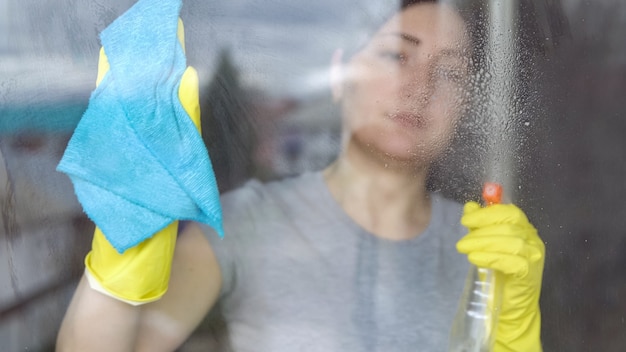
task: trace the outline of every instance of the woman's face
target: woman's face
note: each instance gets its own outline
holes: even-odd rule
[[[334,87],[334,96],[341,102],[348,142],[368,151],[400,161],[423,164],[431,161],[443,152],[448,145],[454,131],[454,127],[462,111],[467,92],[465,88],[468,76],[469,44],[464,23],[456,11],[446,5],[434,4],[421,4],[412,6],[397,14],[379,29],[366,46],[354,55],[341,69],[341,80]]]

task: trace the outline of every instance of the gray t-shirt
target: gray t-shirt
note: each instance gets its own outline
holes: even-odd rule
[[[450,328],[469,266],[465,257],[456,252],[455,243],[467,231],[460,225],[461,205],[432,193],[432,218],[426,230],[414,239],[399,241],[381,239],[365,231],[352,220],[332,197],[319,171],[268,184],[251,181],[241,188],[222,196],[226,237],[221,241],[209,227],[204,227],[220,264],[223,280],[220,308],[228,327],[232,349],[239,352],[348,351],[424,351],[433,352],[446,350]]]

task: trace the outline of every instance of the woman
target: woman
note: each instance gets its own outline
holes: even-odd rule
[[[222,197],[225,237],[222,241],[208,226],[192,223],[178,237],[169,290],[160,300],[137,308],[96,293],[82,282],[67,315],[59,339],[60,350],[97,345],[97,340],[114,335],[117,350],[172,350],[179,346],[217,303],[229,328],[231,345],[235,351],[445,351],[454,313],[468,267],[467,258],[456,251],[455,246],[474,263],[505,273],[503,303],[496,337],[498,350],[541,351],[539,336],[540,317],[538,303],[543,263],[543,245],[521,211],[510,204],[481,209],[475,202],[463,206],[425,189],[430,166],[446,150],[465,105],[464,83],[468,79],[470,42],[464,21],[454,7],[429,1],[408,1],[356,52],[347,56],[338,51],[333,58],[332,95],[341,108],[344,126],[341,154],[326,170],[263,185],[255,181]],[[81,333],[80,325],[98,319],[105,328]]]

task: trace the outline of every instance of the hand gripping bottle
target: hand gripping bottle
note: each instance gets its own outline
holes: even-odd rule
[[[448,352],[489,352],[493,350],[497,320],[501,301],[501,285],[498,284],[497,273],[490,269],[482,268],[471,265],[465,284],[464,290],[460,300],[457,312],[452,326]],[[491,183],[485,183],[483,190],[483,199],[487,205],[500,203],[502,194],[502,188],[499,184]]]

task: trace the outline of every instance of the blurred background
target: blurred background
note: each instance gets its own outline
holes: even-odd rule
[[[511,80],[508,132],[512,137],[506,165],[511,169],[509,187],[515,201],[526,210],[546,243],[547,255],[542,294],[543,338],[545,351],[623,351],[626,347],[626,45],[626,4],[619,0],[511,0],[515,9],[507,79]],[[56,333],[77,279],[83,270],[82,261],[90,245],[93,224],[85,218],[68,178],[54,170],[86,106],[95,82],[99,44],[98,33],[135,2],[130,0],[58,0],[54,1],[0,0],[0,345],[3,351],[52,351]],[[317,0],[256,0],[216,1],[186,0],[181,15],[185,22],[188,63],[199,69],[204,138],[211,155],[221,191],[227,191],[253,177],[267,180],[325,167],[338,150],[340,122],[329,95],[327,79],[329,59],[336,48],[356,42],[389,8],[380,1]],[[455,175],[450,184],[439,184],[435,173],[432,186],[462,201],[476,193],[486,169],[474,166],[473,152],[488,150],[480,140],[495,138],[476,126],[493,110],[478,107],[471,111],[452,151],[439,168]],[[211,344],[210,326],[203,326],[180,351],[207,350]],[[489,0],[468,0],[464,3],[476,12],[477,28],[488,31]]]

